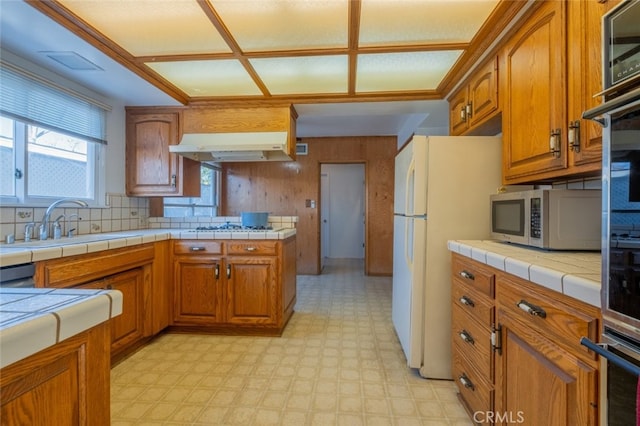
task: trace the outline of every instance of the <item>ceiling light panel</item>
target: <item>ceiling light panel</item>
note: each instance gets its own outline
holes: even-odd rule
[[[208,61],[197,61],[153,62],[145,64],[190,96],[237,96],[260,95],[263,94],[253,81],[239,61],[235,60],[224,60]]]
[[[251,64],[273,95],[287,94],[322,93],[346,93],[348,86],[348,57],[344,55],[330,55],[326,56],[252,59]]]
[[[435,90],[438,85],[463,51],[435,51],[433,52],[393,53],[385,54],[362,54],[358,56],[356,86],[356,92],[360,93],[367,92],[410,91]]]
[[[360,28],[360,46],[374,46],[437,43],[469,42],[499,2],[495,0],[362,0]]]
[[[62,4],[134,56],[143,56],[198,53],[230,53],[230,49],[195,0],[111,0],[107,1],[91,0],[59,0]]]
[[[240,1],[218,0],[211,0],[211,3],[226,25],[243,51],[293,50],[298,49],[347,47],[348,42],[348,0],[244,0]]]

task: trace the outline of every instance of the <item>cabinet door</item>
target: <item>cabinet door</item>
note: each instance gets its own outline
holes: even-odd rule
[[[528,425],[564,426],[569,425],[596,425],[598,416],[597,407],[597,370],[556,345],[551,341],[513,319],[499,309],[498,318],[501,328],[501,355],[496,355],[496,391],[495,412],[504,417],[495,419],[497,424],[505,424],[518,423]]]
[[[144,297],[143,293],[144,285],[144,272],[143,268],[138,268],[108,277],[104,279],[85,284],[75,288],[95,288],[119,290],[123,295],[123,305],[122,314],[111,319],[111,348],[112,354],[116,353],[125,348],[129,345],[143,338],[144,334]]]
[[[450,101],[450,135],[460,135],[466,131],[469,127],[469,124],[467,119],[468,89],[466,86],[458,92]]]
[[[175,288],[174,297],[174,322],[182,324],[206,325],[220,322],[222,312],[219,304],[222,299],[222,282],[221,271],[222,265],[220,259],[200,256],[185,256],[174,259],[174,282]]]
[[[147,114],[127,113],[126,130],[126,194],[134,196],[200,196],[199,176],[200,164],[194,161],[170,153],[168,147],[179,142],[179,113],[151,113]]]
[[[226,313],[226,323],[237,324],[269,325],[277,323],[277,293],[276,295],[277,264],[275,257],[256,257],[228,257],[225,271],[227,280],[226,293],[227,300]]]
[[[566,136],[566,89],[565,48],[566,44],[565,15],[566,2],[551,1],[543,3],[509,41],[504,49],[506,89],[503,110],[503,175],[506,184],[531,181],[549,172],[567,168],[567,147],[560,143]],[[550,141],[551,133],[559,132],[556,152],[551,152]]]
[[[469,84],[469,101],[471,114],[468,118],[469,126],[473,127],[481,122],[498,109],[498,63],[497,57],[488,62],[474,74],[474,77]]]
[[[598,1],[576,1],[568,2],[568,18],[569,22],[568,31],[568,106],[569,134],[573,133],[573,137],[568,137],[570,161],[570,166],[574,168],[573,172],[587,172],[601,169],[602,130],[600,125],[590,120],[582,120],[581,116],[584,111],[595,107],[603,101],[600,96],[593,96],[602,91],[602,33],[601,18],[606,11],[607,5]]]

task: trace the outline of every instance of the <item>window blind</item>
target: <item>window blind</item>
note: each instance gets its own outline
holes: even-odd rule
[[[106,113],[110,108],[109,106],[51,82],[4,61],[0,61],[0,113],[22,121],[99,143],[106,144]]]

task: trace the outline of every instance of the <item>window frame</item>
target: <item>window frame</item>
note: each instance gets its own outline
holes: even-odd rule
[[[213,217],[218,216],[218,212],[220,207],[220,195],[222,175],[222,171],[220,167],[215,165],[203,162],[201,164],[201,168],[207,168],[212,170],[213,172],[215,182],[211,189],[214,191],[213,201],[213,205],[205,204],[179,204],[168,202],[169,199],[174,198],[185,198],[183,197],[163,197],[163,217]],[[167,207],[191,209],[191,215],[172,216],[168,216],[166,210]],[[203,208],[211,208],[214,210],[215,214],[211,216],[195,215],[193,210],[200,207]],[[195,197],[187,197],[190,198],[197,198]]]

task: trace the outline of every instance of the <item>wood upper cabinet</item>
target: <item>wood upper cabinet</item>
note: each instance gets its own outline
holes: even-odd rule
[[[581,119],[583,112],[599,105],[602,101],[602,97],[595,95],[603,90],[602,81],[602,35],[601,18],[606,12],[609,4],[594,0],[589,1],[575,1],[567,2],[569,22],[568,29],[568,37],[569,43],[567,51],[568,59],[568,134],[567,141],[569,148],[569,168],[571,172],[581,173],[601,170],[602,148],[602,129],[600,125],[591,120],[585,120]]]
[[[566,57],[564,47],[566,43],[566,2],[556,1],[548,1],[541,5],[508,42],[503,53],[505,80],[505,92],[503,98],[503,178],[506,183],[517,183],[535,179],[567,167],[567,146],[559,142],[566,136]],[[552,145],[551,137],[556,137],[557,141]]]
[[[200,196],[200,163],[169,152],[168,147],[179,143],[180,133],[180,113],[176,111],[171,112],[159,110],[149,112],[145,111],[127,109],[126,118],[126,194],[132,196]]]
[[[601,131],[598,124],[581,119],[582,112],[599,104],[601,99],[593,96],[602,90],[601,27],[601,17],[606,11],[607,6],[595,0],[565,2],[549,1],[542,3],[510,39],[503,50],[505,81],[504,95],[502,99],[503,111],[503,181],[508,184],[542,181],[550,181],[568,176],[595,175],[601,170]]]
[[[482,134],[481,126],[499,113],[498,83],[498,57],[493,57],[475,72],[469,81],[457,92],[453,96],[450,101],[450,135],[473,134]],[[499,124],[494,130],[492,126],[488,134],[494,134],[499,132]]]

